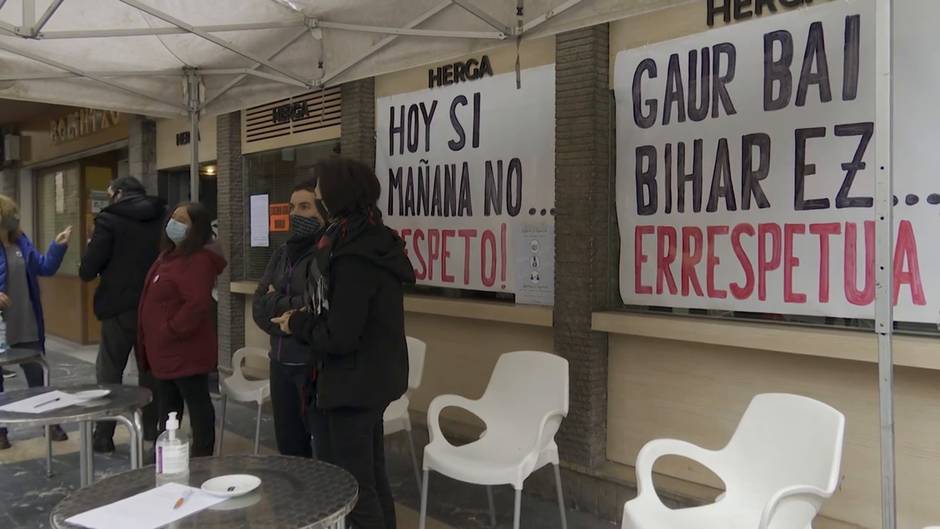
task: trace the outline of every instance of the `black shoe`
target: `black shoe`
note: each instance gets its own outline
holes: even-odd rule
[[[115,447],[113,439],[105,437],[96,437],[93,441],[93,449],[95,453],[103,454],[107,454],[115,452]]]
[[[7,431],[0,431],[0,450],[5,450],[11,448],[11,444],[8,439]]]
[[[57,442],[64,442],[69,439],[67,433],[58,425],[52,425],[50,428],[50,437],[52,441]]]

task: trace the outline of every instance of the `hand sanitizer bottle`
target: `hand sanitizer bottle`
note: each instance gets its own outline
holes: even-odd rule
[[[188,481],[189,469],[190,443],[188,436],[184,433],[179,431],[179,421],[177,417],[177,412],[170,412],[166,424],[166,430],[158,438],[155,445],[156,477],[158,485],[167,482],[183,482],[184,484]]]

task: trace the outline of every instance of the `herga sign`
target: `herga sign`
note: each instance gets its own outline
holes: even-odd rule
[[[753,20],[682,39],[618,53],[615,68],[617,107],[617,208],[621,241],[620,294],[627,304],[866,318],[873,317],[875,253],[874,204],[875,134],[884,131],[875,121],[875,12],[873,0],[847,0]],[[897,28],[905,28],[895,39],[895,85],[894,190],[901,197],[895,208],[894,293],[897,320],[937,323],[940,306],[940,246],[934,239],[940,223],[940,185],[936,184],[940,113],[940,59],[931,46],[935,29],[923,20],[938,20],[940,2],[909,0],[896,6]]]

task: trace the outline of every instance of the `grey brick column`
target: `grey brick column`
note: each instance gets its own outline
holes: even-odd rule
[[[147,190],[148,194],[157,195],[158,191],[158,184],[156,164],[156,125],[155,121],[139,115],[129,115],[128,120],[128,164],[129,174],[141,180]]]
[[[343,156],[361,161],[374,168],[375,164],[375,88],[374,77],[348,83],[342,85],[341,151]]]
[[[556,242],[554,328],[555,351],[570,361],[570,411],[558,437],[562,459],[589,468],[606,461],[608,335],[591,331],[592,311],[607,308],[609,296],[609,234],[612,199],[609,192],[611,107],[609,93],[609,27],[605,24],[556,36]]]
[[[231,282],[245,279],[245,253],[244,248],[246,236],[245,221],[246,202],[242,177],[241,140],[241,113],[237,111],[217,117],[218,215],[220,240],[229,266],[218,279],[219,366],[230,369],[233,352],[245,345],[245,300],[243,295],[230,293]]]
[[[12,167],[0,170],[0,193],[16,200],[18,200],[17,189],[18,186],[19,170]]]

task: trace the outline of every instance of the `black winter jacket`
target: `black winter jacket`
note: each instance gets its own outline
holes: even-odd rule
[[[409,366],[404,324],[403,285],[415,283],[414,268],[404,252],[404,242],[390,229],[381,225],[372,225],[351,240],[341,242],[333,249],[329,271],[329,310],[319,317],[309,312],[296,312],[290,321],[290,329],[299,340],[308,344],[310,353],[318,369],[316,384],[316,405],[322,409],[349,407],[382,410],[406,392]]]
[[[159,254],[160,241],[166,214],[165,200],[159,198],[141,195],[132,195],[103,209],[95,218],[95,228],[80,265],[79,274],[83,281],[89,282],[100,276],[101,280],[94,297],[94,311],[99,320],[114,318],[123,313],[137,310],[146,275]]]
[[[278,326],[271,322],[272,318],[280,316],[289,310],[301,309],[305,304],[304,296],[308,280],[308,270],[311,265],[318,236],[313,236],[288,243],[278,248],[272,256],[254,294],[252,312],[255,323],[270,336],[271,350],[269,354],[271,359],[283,364],[309,364],[311,360],[308,345],[301,343],[294,337],[283,333]],[[269,293],[269,287],[275,291]]]

